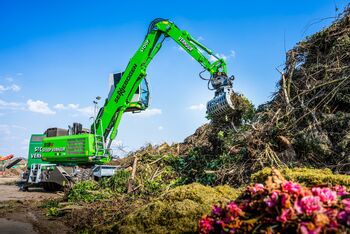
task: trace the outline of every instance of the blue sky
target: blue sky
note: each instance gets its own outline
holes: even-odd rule
[[[160,17],[169,19],[227,60],[229,73],[236,76],[234,88],[248,97],[256,105],[267,102],[275,90],[279,75],[275,68],[282,68],[285,58],[285,50],[291,49],[298,41],[328,25],[332,21],[320,19],[336,16],[335,7],[343,9],[347,2],[342,0],[276,1],[146,1],[14,1],[0,1],[0,156],[13,153],[17,156],[27,157],[28,140],[31,133],[41,133],[50,127],[66,127],[73,122],[82,122],[86,128],[90,126],[89,118],[93,99],[97,96],[106,97],[108,93],[108,77],[111,72],[123,71],[129,60],[141,43],[151,20]],[[148,68],[148,78],[151,84],[152,100],[149,110],[141,114],[124,115],[115,146],[122,145],[126,151],[138,148],[146,143],[177,142],[192,134],[197,127],[206,122],[204,105],[214,94],[206,89],[206,83],[197,77],[202,68],[169,39]]]

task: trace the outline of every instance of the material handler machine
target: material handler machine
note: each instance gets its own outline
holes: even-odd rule
[[[69,129],[51,128],[46,130],[44,134],[33,134],[30,139],[28,165],[28,169],[24,176],[23,190],[35,185],[43,186],[47,190],[57,190],[78,180],[90,177],[98,178],[112,175],[118,167],[106,165],[112,160],[111,143],[116,137],[121,118],[126,111],[135,113],[146,110],[149,105],[150,97],[148,83],[146,79],[147,67],[162,46],[165,39],[171,38],[205,69],[200,74],[200,78],[208,81],[208,88],[214,91],[214,98],[207,103],[207,116],[212,119],[224,116],[235,110],[231,100],[233,76],[227,76],[226,62],[190,35],[187,31],[181,30],[171,21],[159,18],[151,21],[146,35],[141,45],[130,60],[124,72],[112,74],[110,78],[112,82],[111,89],[107,98],[95,117],[90,129],[84,129],[81,124],[75,123]],[[208,72],[208,79],[202,76],[203,72]],[[210,60],[209,56],[216,57],[215,61]]]

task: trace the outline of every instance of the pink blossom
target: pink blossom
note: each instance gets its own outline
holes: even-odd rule
[[[300,207],[302,212],[308,214],[306,215],[310,215],[316,211],[317,211],[321,210],[322,206],[321,207],[320,197],[316,196],[305,196],[300,200],[300,204],[298,204],[298,207],[299,209],[295,209],[300,213],[300,209]]]
[[[214,205],[212,211],[212,215],[215,216],[220,216],[222,212],[222,208],[220,206],[216,205]]]
[[[346,190],[346,187],[344,186],[337,185],[332,188],[337,192],[338,197],[339,196],[343,196],[349,194]]]
[[[316,196],[320,197],[321,202],[323,202],[325,204],[330,205],[336,203],[337,197],[337,193],[328,188],[323,188],[315,187],[311,189],[314,196]]]
[[[350,226],[350,198],[347,198],[342,200],[342,204],[344,205],[344,210],[343,210],[339,212],[337,217],[341,222],[346,224],[346,225]]]
[[[314,227],[316,226],[312,223],[302,223],[300,228],[300,232],[303,234],[317,234],[321,232],[321,227]]]
[[[288,217],[291,212],[291,210],[289,209],[283,209],[282,212],[282,214],[275,219],[278,221],[284,223],[288,220]]]
[[[278,193],[277,191],[273,191],[271,195],[265,200],[265,202],[268,207],[273,207],[277,205],[278,201]]]
[[[303,213],[302,206],[301,208],[300,201],[296,201],[294,204],[294,208],[297,212],[298,213],[300,214]]]
[[[259,192],[264,191],[265,188],[263,184],[258,183],[253,186],[249,187],[249,191],[253,194],[255,194]]]
[[[343,223],[348,224],[346,225],[350,226],[350,215],[345,211],[341,211],[340,213],[339,211],[337,218]]]
[[[333,221],[331,220],[336,220],[338,214],[338,210],[333,208],[326,208],[324,212],[325,216],[326,214],[329,219],[329,220]]]
[[[343,199],[342,202],[344,206],[345,211],[349,214],[350,214],[350,198],[345,198],[347,199]]]
[[[338,228],[338,224],[336,220],[330,220],[329,227],[331,229],[337,230]]]
[[[199,227],[200,233],[208,233],[213,230],[213,225],[214,221],[213,219],[208,217],[205,217],[201,219],[199,223]]]
[[[283,207],[289,207],[290,205],[290,196],[288,194],[284,193],[282,193],[281,196],[281,203]]]
[[[292,194],[299,194],[301,190],[301,186],[299,184],[291,182],[292,181],[288,181],[282,184],[282,189],[283,191],[288,192]]]
[[[231,213],[233,217],[237,217],[240,213],[241,215],[242,210],[233,202],[230,202],[227,206],[228,213],[229,212]]]

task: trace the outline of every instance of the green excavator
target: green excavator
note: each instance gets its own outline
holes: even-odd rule
[[[93,176],[97,179],[106,176],[111,176],[119,167],[106,165],[112,160],[111,144],[116,137],[121,119],[125,112],[131,112],[135,113],[146,110],[149,105],[150,94],[146,77],[148,65],[161,48],[165,39],[171,38],[186,52],[205,69],[199,73],[201,79],[208,81],[208,88],[214,91],[214,98],[207,103],[207,117],[212,119],[230,114],[235,110],[231,100],[233,76],[228,76],[225,61],[191,36],[187,31],[181,30],[171,21],[159,18],[151,21],[146,35],[141,45],[130,60],[124,72],[112,74],[110,78],[111,84],[109,95],[93,120],[92,126],[88,129],[83,128],[80,123],[74,123],[69,129],[51,128],[46,130],[44,134],[33,134],[30,141],[27,173],[24,173],[22,187],[27,190],[30,186],[39,185],[48,190],[56,190],[75,181]],[[208,58],[212,57],[216,58],[214,62]],[[202,76],[206,71],[208,78]]]

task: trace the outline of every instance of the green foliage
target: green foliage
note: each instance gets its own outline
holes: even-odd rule
[[[63,214],[65,213],[58,209],[62,208],[57,199],[51,199],[46,201],[41,205],[41,209],[42,208],[46,209],[46,215],[48,216],[57,217],[65,215]]]
[[[255,107],[254,106],[246,97],[242,95],[241,98],[242,100],[240,105],[241,105],[242,114],[241,119],[242,124],[244,124],[248,123],[252,121],[255,115],[256,111]]]
[[[207,172],[218,169],[220,165],[220,161],[212,155],[205,154],[201,148],[195,148],[190,151],[188,155],[184,157],[176,157],[171,161],[171,165],[176,172],[182,176],[181,183],[186,184],[194,182],[198,182],[207,185],[213,184],[217,177],[213,174]]]
[[[169,166],[170,161],[175,159],[174,158],[176,158],[172,156],[168,157],[167,157],[166,161],[160,166],[155,168],[155,171],[147,171],[143,176],[142,181],[139,181],[139,183],[142,182],[140,192],[141,194],[149,196],[149,195],[154,196],[159,194],[164,191],[174,187],[175,186],[179,185],[179,181],[182,179],[177,176],[177,175],[173,168],[174,167]],[[171,160],[169,159],[172,158]]]
[[[60,211],[57,207],[50,207],[49,209],[48,207],[47,215],[50,216],[55,217],[59,217],[64,215],[64,212]]]
[[[307,186],[313,186],[325,184],[332,185],[342,185],[350,188],[350,176],[348,175],[337,174],[333,174],[331,170],[327,168],[323,169],[303,168],[296,168],[290,169],[286,168],[280,170],[281,174],[288,180],[293,180],[293,181],[305,184]],[[265,168],[251,175],[251,181],[254,183],[262,183],[271,175],[272,169],[270,168]]]
[[[202,215],[209,211],[212,205],[213,204],[219,201],[227,201],[231,199],[235,199],[238,195],[240,191],[227,186],[220,186],[213,188],[195,183],[190,185],[180,186],[175,188],[163,194],[157,199],[142,207],[136,210],[127,216],[121,221],[115,224],[112,232],[119,233],[192,233],[196,231],[198,222]]]
[[[42,203],[41,207],[44,208],[58,207],[59,205],[59,201],[55,199],[51,199],[49,200],[48,200]]]
[[[217,137],[220,139],[224,139],[225,136],[224,131],[220,130],[217,134]]]
[[[125,170],[118,170],[113,176],[109,178],[105,178],[101,180],[99,184],[102,189],[110,189],[114,192],[121,193],[126,193],[127,191],[127,186],[129,179],[131,175],[129,171]]]
[[[144,193],[150,194],[154,194],[162,190],[163,186],[164,186],[159,179],[155,180],[156,179],[149,179],[144,182]]]
[[[99,185],[96,181],[88,180],[87,181],[83,181],[75,184],[68,193],[68,201],[73,202],[86,202],[88,203],[93,202],[99,200],[110,198],[112,194],[110,190],[111,189],[100,189]]]
[[[191,183],[196,182],[206,185],[217,185],[222,182],[218,182],[217,173],[214,173],[227,165],[231,165],[241,161],[244,159],[245,152],[243,147],[240,152],[235,155],[232,155],[224,151],[217,155],[212,154],[207,152],[206,149],[197,147],[191,150],[187,156],[179,157],[175,157],[168,161],[174,171],[176,171],[182,178],[177,182],[180,184],[187,184]]]

